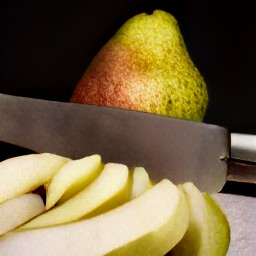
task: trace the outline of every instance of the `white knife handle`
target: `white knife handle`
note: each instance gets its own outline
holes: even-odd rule
[[[249,183],[256,184],[256,135],[252,135],[236,133],[231,133],[231,149],[230,158],[228,162],[228,167],[227,180],[231,181],[240,182],[244,182]]]
[[[233,159],[236,159],[253,162],[256,162],[256,135],[252,135],[237,133],[231,133],[231,156],[229,156]]]

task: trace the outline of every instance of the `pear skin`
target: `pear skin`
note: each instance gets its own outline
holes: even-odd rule
[[[208,102],[208,96],[207,87],[204,79],[197,68],[192,61],[188,52],[177,21],[171,14],[161,10],[156,10],[150,15],[144,13],[136,15],[125,22],[112,38],[103,46],[87,68],[77,85],[71,98],[71,102],[90,104],[128,109],[168,116],[199,121],[203,120],[206,110]]]

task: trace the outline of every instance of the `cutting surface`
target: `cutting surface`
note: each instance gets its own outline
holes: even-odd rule
[[[217,201],[225,213],[227,217],[230,224],[231,232],[231,238],[230,247],[227,256],[254,256],[256,251],[256,230],[255,232],[256,224],[256,198],[247,196],[229,194],[219,193],[214,195],[214,197]]]

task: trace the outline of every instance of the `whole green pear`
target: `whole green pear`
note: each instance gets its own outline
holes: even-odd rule
[[[190,57],[176,19],[170,14],[161,10],[156,10],[151,14],[142,13],[130,18],[102,48],[94,58],[78,83],[71,98],[71,102],[108,106],[133,110],[198,121],[202,121],[206,111],[208,100],[207,86],[202,76]]]

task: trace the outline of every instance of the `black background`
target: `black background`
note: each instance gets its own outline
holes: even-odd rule
[[[256,104],[255,100],[256,90],[256,31],[255,24],[256,9],[250,0],[239,1],[215,0],[154,0],[121,0],[61,1],[54,0],[50,1],[28,0],[13,1],[0,1],[0,93],[2,93],[54,100],[69,101],[75,86],[93,57],[97,52],[126,20],[136,14],[143,12],[151,13],[155,9],[163,9],[173,14],[177,19],[190,55],[192,59],[204,77],[208,86],[210,100],[205,118],[205,122],[224,126],[232,132],[251,133],[256,134]],[[0,147],[1,159],[9,156],[13,150],[13,146],[1,143]],[[17,154],[22,152],[16,149]]]

